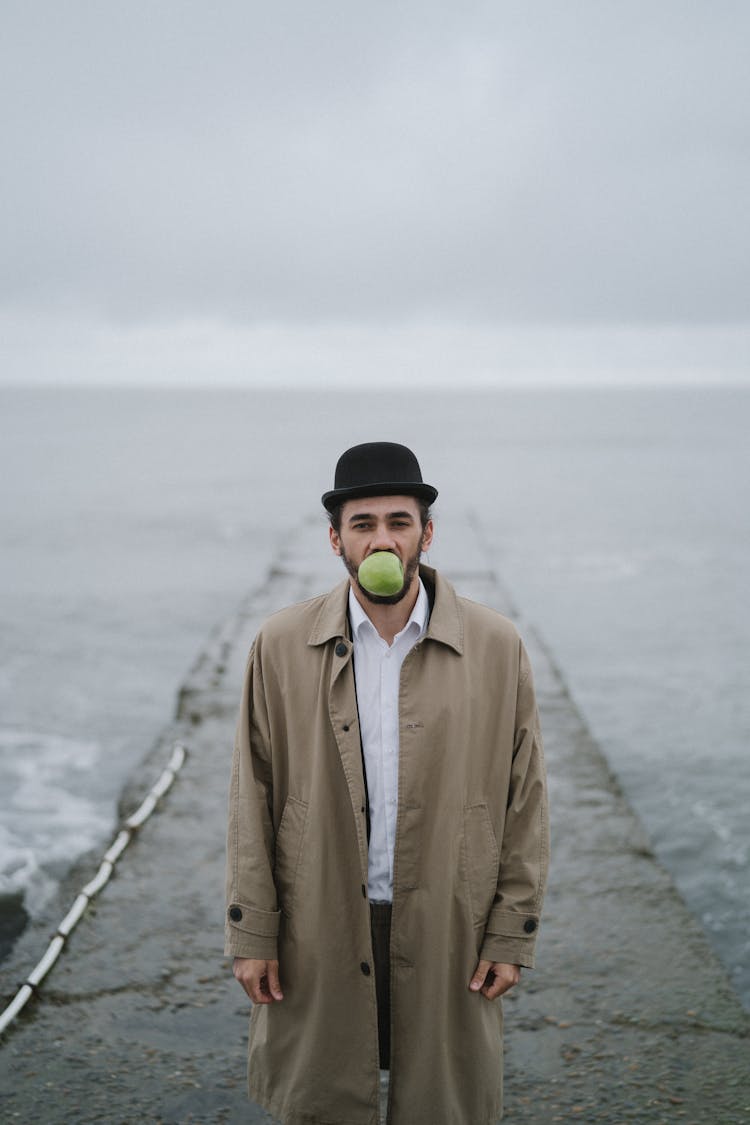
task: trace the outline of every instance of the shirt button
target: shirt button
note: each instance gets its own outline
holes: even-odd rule
[[[362,973],[366,976],[370,976],[370,965],[366,962],[362,962],[360,966]]]

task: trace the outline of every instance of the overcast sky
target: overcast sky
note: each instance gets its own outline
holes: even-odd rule
[[[601,377],[747,377],[750,364],[750,7],[745,0],[613,0],[329,2],[74,2],[5,1],[0,42],[0,112],[2,123],[0,306],[4,382],[104,381],[371,381],[543,378],[552,370]]]

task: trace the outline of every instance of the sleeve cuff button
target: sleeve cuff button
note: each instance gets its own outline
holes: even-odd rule
[[[529,934],[533,933],[537,927],[537,922],[533,919],[527,919],[524,924],[523,928],[526,933]]]

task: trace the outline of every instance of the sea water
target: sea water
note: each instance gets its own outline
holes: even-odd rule
[[[119,791],[173,711],[176,689],[211,627],[229,614],[247,591],[260,584],[277,550],[318,507],[339,452],[360,440],[402,440],[417,450],[426,478],[441,490],[435,510],[437,528],[470,509],[476,514],[502,579],[530,624],[542,634],[662,859],[750,1005],[750,768],[749,611],[746,588],[750,562],[749,388],[672,388],[378,394],[312,392],[5,389],[0,392],[0,812],[0,917],[38,912],[74,858],[111,839]]]

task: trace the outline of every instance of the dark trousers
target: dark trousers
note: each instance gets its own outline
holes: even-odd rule
[[[390,1061],[390,940],[392,907],[390,903],[370,903],[371,931],[374,965],[377,1005],[380,1069],[389,1069]]]

